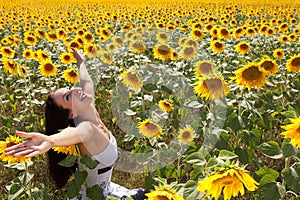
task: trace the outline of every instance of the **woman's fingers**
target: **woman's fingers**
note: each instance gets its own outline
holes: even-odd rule
[[[31,138],[36,134],[32,133],[29,133],[20,131],[16,131],[16,135],[20,137],[27,138]]]

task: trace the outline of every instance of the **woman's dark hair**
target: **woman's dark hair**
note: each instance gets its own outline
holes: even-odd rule
[[[58,133],[62,129],[66,128],[70,126],[75,128],[74,120],[69,118],[69,110],[57,105],[52,96],[53,95],[49,95],[46,102],[45,113],[45,121],[46,135],[52,135]],[[51,148],[48,152],[48,159],[50,176],[54,181],[57,188],[61,188],[65,186],[71,176],[75,171],[77,167],[77,163],[70,167],[65,167],[57,164],[68,156],[65,154],[56,152]]]

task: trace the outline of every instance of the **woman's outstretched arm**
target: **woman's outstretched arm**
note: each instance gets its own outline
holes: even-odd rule
[[[79,53],[77,49],[72,48],[72,52],[74,56],[77,60],[78,72],[79,70],[80,83],[82,88],[85,92],[94,96],[95,96],[94,88],[94,84],[86,68],[85,61],[85,55],[81,53]]]

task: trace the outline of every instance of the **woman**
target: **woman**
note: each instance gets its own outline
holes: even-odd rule
[[[82,88],[72,88],[74,89],[62,88],[51,93],[46,102],[46,110],[45,114],[46,120],[46,135],[39,133],[32,133],[16,132],[17,135],[28,139],[26,142],[7,148],[5,153],[8,155],[32,157],[47,152],[48,156],[50,176],[54,181],[57,187],[61,188],[65,186],[71,176],[77,168],[77,164],[68,168],[57,164],[67,156],[53,151],[51,147],[60,146],[65,146],[77,144],[81,155],[88,155],[101,163],[94,170],[84,169],[88,171],[87,183],[89,187],[97,184],[102,187],[104,196],[111,195],[117,197],[126,196],[123,189],[123,194],[112,194],[113,191],[118,191],[115,186],[113,189],[111,186],[112,165],[116,162],[118,156],[117,145],[115,138],[102,122],[94,105],[94,86],[85,65],[85,56],[74,49],[72,49],[73,54],[77,60],[80,82]],[[144,199],[143,190],[128,191],[134,199]],[[82,189],[77,199],[86,199],[85,188]],[[115,183],[113,185],[118,187]]]

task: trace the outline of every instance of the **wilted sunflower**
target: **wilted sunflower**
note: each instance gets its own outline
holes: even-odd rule
[[[183,47],[180,53],[181,58],[185,60],[190,60],[194,58],[196,54],[196,49],[194,47],[190,46],[186,46],[184,47]]]
[[[228,84],[220,77],[202,78],[202,77],[195,83],[196,85],[194,88],[194,92],[202,97],[206,98],[207,99],[217,99],[221,98],[228,93]]]
[[[182,129],[180,129],[178,137],[177,137],[180,142],[182,142],[186,143],[192,141],[193,141],[194,137],[195,137],[194,134],[195,132],[193,128],[189,127]]]
[[[150,119],[147,119],[143,121],[138,123],[138,127],[141,134],[147,137],[151,138],[156,137],[154,138],[158,138],[163,134],[162,131],[161,127]]]
[[[199,61],[194,64],[195,68],[194,70],[196,74],[196,76],[199,76],[205,74],[212,74],[213,72],[213,64],[209,61]]]
[[[34,36],[30,35],[26,35],[24,38],[24,43],[28,45],[35,45],[37,42],[37,40]]]
[[[158,103],[158,105],[162,111],[168,112],[172,112],[170,111],[174,110],[174,107],[172,103],[168,100],[160,100]]]
[[[45,60],[41,61],[39,68],[40,71],[42,75],[46,77],[51,76],[56,74],[57,70],[57,66],[53,64],[51,60]]]
[[[234,79],[235,79],[237,84],[239,85],[248,87],[249,90],[253,87],[261,88],[265,83],[266,81],[266,76],[265,72],[261,69],[257,63],[250,63],[248,64],[242,68],[239,69],[235,72],[236,76]]]
[[[286,138],[290,138],[291,140],[291,144],[299,148],[300,146],[300,118],[290,118],[289,120],[293,123],[285,126],[281,126],[281,128],[285,129],[287,131],[282,132],[281,135],[283,135],[285,139]]]
[[[211,42],[210,45],[210,46],[212,50],[213,51],[217,53],[222,53],[224,50],[224,43],[223,43],[219,40],[215,40]]]
[[[65,52],[61,54],[60,57],[61,62],[65,64],[70,64],[76,61],[76,58],[72,55],[74,54],[67,52]]]
[[[244,195],[244,187],[250,191],[253,191],[257,189],[258,184],[245,170],[241,169],[226,169],[226,170],[214,173],[200,182],[199,182],[197,187],[198,191],[202,192],[206,191],[206,197],[210,196],[216,198],[214,199],[218,199],[221,194],[221,193],[223,189],[223,194],[224,200],[230,200],[232,196],[236,198],[239,194]]]
[[[153,49],[154,55],[157,59],[158,58],[162,60],[165,60],[169,58],[171,56],[172,50],[171,52],[171,47],[169,45],[165,44],[156,44],[154,48]]]
[[[284,53],[282,49],[275,49],[273,53],[273,56],[278,59],[282,59],[284,57]]]
[[[156,39],[161,43],[167,43],[165,42],[169,41],[170,37],[167,33],[163,32],[160,32],[156,34]]]
[[[3,57],[12,58],[14,57],[15,53],[16,52],[9,47],[2,47],[1,49],[1,53]]]
[[[123,83],[127,86],[135,89],[139,89],[142,88],[143,84],[138,73],[136,72],[126,70],[124,71],[119,75],[123,78]]]
[[[146,46],[145,46],[144,42],[140,41],[132,41],[129,46],[130,46],[130,50],[134,53],[138,53],[138,54],[142,53],[146,50]]]
[[[3,66],[4,64],[4,69],[6,70],[13,75],[19,74],[18,73],[19,69],[18,65],[13,61],[15,60],[11,60],[7,58],[3,58],[2,60]]]
[[[19,69],[19,75],[22,76],[27,76],[28,72],[26,67],[24,66],[20,66]]]
[[[251,47],[249,43],[243,41],[243,42],[238,43],[236,47],[236,51],[237,51],[241,54],[245,54],[249,52],[250,51],[250,47]]]
[[[27,59],[31,59],[33,55],[33,51],[30,49],[25,49],[22,54],[23,58]]]
[[[278,66],[276,62],[277,61],[272,60],[270,57],[266,56],[259,62],[259,66],[263,69],[265,70],[266,74],[266,75],[275,74],[278,70]]]
[[[5,141],[0,141],[0,160],[5,161],[3,162],[8,162],[8,164],[13,163],[20,162],[22,163],[27,162],[31,159],[24,156],[18,157],[11,156],[7,156],[5,153],[5,149],[14,145],[16,145],[23,142],[22,141],[19,137],[16,137],[11,135],[7,137]]]
[[[104,51],[100,53],[100,57],[101,61],[107,64],[111,64],[114,60],[113,56],[108,52]]]
[[[57,152],[60,153],[67,154],[75,156],[78,156],[79,155],[76,149],[75,145],[70,145],[72,146],[65,146],[53,147],[52,149]]]
[[[146,199],[151,200],[184,200],[184,198],[178,195],[174,190],[167,188],[156,188],[155,190],[145,194],[148,198]]]
[[[300,72],[300,54],[296,55],[295,55],[291,57],[287,60],[287,64],[286,66],[288,70],[288,71],[293,72]]]

